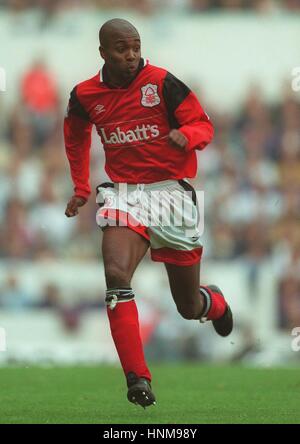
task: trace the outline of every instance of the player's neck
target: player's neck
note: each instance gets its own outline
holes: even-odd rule
[[[107,82],[111,87],[116,88],[121,88],[126,87],[126,85],[130,83],[133,80],[134,76],[133,77],[129,79],[125,79],[119,75],[115,73],[114,73],[107,67],[106,66]]]
[[[142,68],[143,66],[142,59],[139,65],[139,67],[132,77],[128,79],[128,78],[125,79],[121,76],[114,72],[105,64],[103,68],[103,81],[111,88],[127,88],[136,77]]]

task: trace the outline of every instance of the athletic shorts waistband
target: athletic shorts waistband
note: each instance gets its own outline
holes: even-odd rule
[[[173,187],[178,186],[179,181],[175,179],[173,180],[165,180],[157,182],[144,184],[140,183],[138,184],[114,183],[114,188],[119,189],[120,186],[128,185],[127,186],[128,191],[133,191],[137,189],[152,190],[159,189],[167,187]],[[188,180],[186,179],[182,179],[186,181]]]

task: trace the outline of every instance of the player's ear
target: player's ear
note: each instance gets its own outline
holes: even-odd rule
[[[103,57],[101,58],[105,60],[106,58],[104,49],[100,46],[99,45],[99,50],[100,56]]]

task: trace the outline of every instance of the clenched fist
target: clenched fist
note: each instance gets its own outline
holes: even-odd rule
[[[84,205],[87,201],[87,200],[81,197],[79,197],[73,196],[69,201],[66,208],[65,215],[68,217],[72,217],[77,215],[79,211],[78,212],[78,208]]]
[[[188,140],[180,131],[176,129],[172,129],[169,134],[168,139],[169,143],[174,146],[179,148],[184,149],[186,146],[188,142]]]

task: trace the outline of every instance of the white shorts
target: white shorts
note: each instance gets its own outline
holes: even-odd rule
[[[160,182],[145,184],[104,183],[98,186],[96,201],[100,207],[97,212],[96,217],[97,224],[103,229],[107,226],[125,226],[135,231],[149,241],[151,250],[151,258],[155,261],[184,266],[191,265],[200,261],[203,249],[200,241],[199,220],[195,189],[185,180],[166,180]]]

